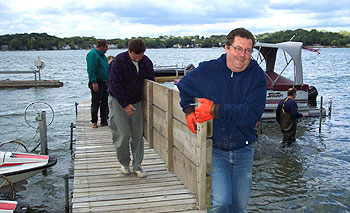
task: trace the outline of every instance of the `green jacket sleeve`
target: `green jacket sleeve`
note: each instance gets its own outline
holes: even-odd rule
[[[95,55],[91,52],[89,52],[86,57],[87,67],[88,77],[90,82],[95,83],[97,82],[96,74],[97,72],[97,59]]]

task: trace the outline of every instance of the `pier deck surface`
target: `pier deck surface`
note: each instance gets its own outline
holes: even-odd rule
[[[116,157],[115,149],[112,143],[112,137],[109,127],[101,127],[93,129],[90,122],[90,101],[84,101],[79,103],[78,108],[78,113],[76,125],[76,132],[73,193],[72,204],[72,212],[178,212],[205,212],[199,210],[194,195],[190,193],[178,179],[174,173],[167,171],[167,165],[155,151],[156,150],[150,148],[145,139],[145,153],[142,165],[149,177],[143,178],[139,178],[133,173],[127,176],[121,174],[119,170],[120,165]]]

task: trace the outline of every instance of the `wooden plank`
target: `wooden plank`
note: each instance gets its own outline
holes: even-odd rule
[[[114,201],[108,201],[92,202],[87,205],[83,203],[76,203],[76,208],[83,208],[88,210],[80,212],[109,212],[113,211],[115,212],[120,211],[125,212],[123,211],[134,212],[143,212],[143,209],[149,209],[152,213],[152,208],[167,207],[167,209],[163,209],[162,213],[163,212],[172,212],[172,208],[178,205],[190,204],[188,205],[192,206],[186,209],[188,210],[191,208],[195,210],[197,208],[193,205],[194,203],[194,199],[186,198],[188,196],[180,195],[174,195],[170,196],[162,196],[146,198],[142,198],[125,200],[122,204]]]
[[[166,112],[158,107],[157,106],[153,106],[153,128],[157,130],[162,136],[166,137],[167,133],[167,127]]]
[[[197,164],[196,158],[196,154],[197,150],[196,151],[197,136],[196,134],[191,132],[186,125],[176,119],[173,119],[173,145],[184,155],[194,163]]]
[[[173,171],[173,116],[172,118],[173,112],[173,101],[172,103],[173,97],[173,91],[170,89],[168,89],[167,92],[167,105],[166,110],[167,108],[166,116],[167,130],[166,135],[167,141],[166,139],[167,145],[167,161],[168,169],[169,171]]]
[[[111,159],[110,161],[102,162],[96,162],[92,164],[87,161],[75,164],[75,170],[88,169],[94,169],[113,168],[120,168],[118,164],[117,163],[116,159]],[[154,159],[149,159],[151,160],[146,159],[143,161],[143,165],[150,165],[165,164],[165,162],[161,159],[158,158]]]
[[[186,187],[188,189],[193,193],[196,194],[197,192],[196,183],[197,179],[196,175],[197,175],[196,171],[197,169],[195,165],[175,147],[174,148],[173,152],[174,160],[174,172],[180,180]]]
[[[155,129],[153,129],[153,138],[154,148],[163,160],[167,163],[167,144],[165,142],[166,138],[159,132]]]
[[[178,181],[176,181],[176,177],[171,177],[170,179],[169,177],[167,182],[163,181],[160,181],[158,177],[157,182],[147,183],[128,185],[128,187],[125,187],[125,185],[117,185],[106,183],[102,186],[94,187],[90,187],[78,188],[78,185],[75,185],[77,194],[81,193],[98,192],[102,193],[106,193],[110,192],[111,193],[115,193],[116,190],[122,194],[123,190],[127,190],[128,192],[132,192],[134,189],[139,190],[142,186],[142,189],[149,188],[153,188],[153,190],[159,190],[159,188],[169,187],[184,188],[184,186]],[[78,183],[81,184],[83,183]]]
[[[174,117],[178,120],[185,124],[187,123],[186,120],[185,114],[182,110],[181,106],[180,105],[180,96],[178,91],[174,90],[173,93],[173,117]]]
[[[159,83],[168,82],[172,82],[177,79],[180,79],[184,76],[165,76],[163,77],[155,77],[155,81]]]
[[[88,187],[88,189],[91,185],[89,184],[100,184],[102,183],[107,185],[109,183],[115,182],[113,186],[120,184],[124,185],[124,181],[129,181],[131,182],[136,180],[133,177],[132,181],[129,176],[122,175],[119,173],[111,173],[113,174],[94,176],[82,176],[74,178],[74,184],[76,184],[75,189],[85,188]],[[147,178],[147,182],[148,181],[159,178],[166,179],[170,181],[175,181],[171,178],[176,178],[176,176],[172,173],[170,173],[165,170],[157,170],[148,172],[149,174],[149,178]],[[146,181],[145,180],[142,184],[146,183]],[[142,183],[136,183],[137,185]],[[163,181],[166,182],[168,181]]]
[[[142,103],[143,117],[144,122],[147,122],[148,120],[148,116],[149,118],[148,114],[147,105],[148,103],[146,99],[142,99]],[[146,139],[148,138],[144,135]]]
[[[166,92],[168,88],[165,86],[155,82],[153,82],[153,105],[155,105],[159,108],[162,109],[166,109],[167,100],[166,96]]]

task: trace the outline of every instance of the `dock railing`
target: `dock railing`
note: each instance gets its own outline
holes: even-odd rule
[[[30,71],[0,71],[0,74],[34,74],[35,87],[37,87],[38,84],[36,83],[38,82],[37,75],[37,73],[39,77],[39,81],[41,80],[40,69],[36,70]]]
[[[149,80],[145,80],[143,91],[144,132],[144,136],[149,143],[151,148],[154,148],[161,157],[167,164],[168,170],[173,172],[180,180],[195,196],[200,210],[210,209],[211,201],[211,179],[210,175],[212,162],[212,142],[209,138],[212,134],[212,122],[198,123],[197,130],[197,134],[192,133],[188,128],[185,116],[180,106],[180,97],[178,91],[166,86]]]

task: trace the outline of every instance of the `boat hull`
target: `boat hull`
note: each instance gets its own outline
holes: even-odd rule
[[[10,213],[14,212],[25,213],[29,211],[29,208],[28,204],[20,202],[7,200],[0,200],[0,213]]]
[[[0,152],[0,156],[2,161],[0,165],[0,175],[3,175],[9,179],[11,183],[15,183],[26,179],[33,176],[47,168],[54,166],[57,162],[57,159],[53,157],[44,155],[40,155],[23,153]],[[6,184],[8,184],[7,182],[6,180]]]

